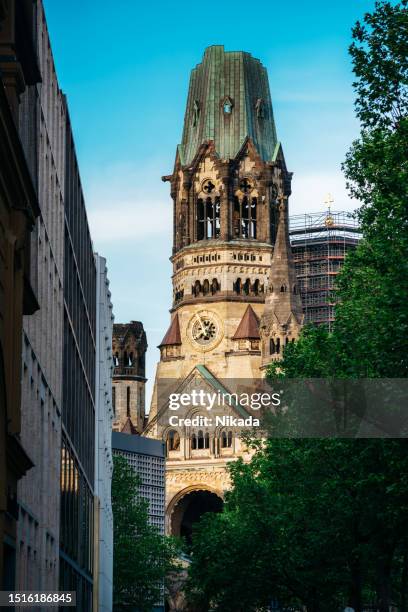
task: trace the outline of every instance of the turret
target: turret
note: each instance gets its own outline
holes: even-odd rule
[[[281,359],[284,346],[297,338],[303,322],[303,315],[301,299],[299,290],[289,237],[288,225],[287,199],[282,193],[279,197],[279,213],[277,233],[273,253],[269,279],[269,284],[265,301],[264,313],[261,319],[260,327],[262,358],[262,366],[266,365],[272,361]]]

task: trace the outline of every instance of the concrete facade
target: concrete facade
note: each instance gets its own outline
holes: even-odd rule
[[[165,475],[165,447],[164,443],[158,440],[154,440],[141,436],[112,431],[112,451],[114,455],[120,455],[126,458],[129,464],[135,471],[138,475],[140,479],[140,495],[146,499],[149,503],[149,520],[152,525],[156,526],[160,533],[164,533],[165,529],[165,488],[166,484]]]
[[[59,517],[60,499],[59,482],[61,445],[63,313],[64,232],[65,147],[66,113],[56,74],[42,3],[36,2],[36,40],[42,83],[27,90],[23,98],[26,118],[35,110],[36,129],[26,121],[21,122],[22,135],[37,187],[41,212],[31,239],[32,267],[40,309],[32,316],[24,318],[22,397],[22,440],[35,466],[19,485],[20,512],[18,529],[17,588],[21,590],[58,590],[59,570],[58,556],[59,544]]]
[[[113,419],[112,392],[113,359],[111,350],[112,342],[113,318],[111,296],[107,274],[106,260],[95,253],[97,270],[96,299],[96,349],[95,432],[95,526],[94,581],[94,612],[112,612],[113,566],[113,522],[111,498],[111,484],[113,468],[112,453],[112,437],[111,432]]]
[[[21,378],[22,374],[21,351],[23,328],[23,315],[32,315],[39,307],[36,295],[35,278],[32,278],[30,234],[40,213],[35,182],[23,148],[19,128],[23,113],[21,97],[25,90],[40,80],[35,44],[34,9],[32,3],[10,1],[1,5],[0,16],[0,589],[11,590],[16,589],[16,553],[18,549],[17,528],[19,509],[17,489],[19,481],[33,464],[22,444],[21,435]],[[30,115],[29,119],[34,119],[35,115]]]

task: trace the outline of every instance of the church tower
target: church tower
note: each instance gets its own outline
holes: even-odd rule
[[[112,400],[114,415],[113,430],[130,434],[142,433],[145,423],[145,355],[147,348],[146,335],[142,323],[138,321],[132,321],[126,324],[114,323],[113,328],[112,347],[114,366],[112,385]]]
[[[289,237],[288,226],[287,198],[281,194],[278,198],[278,228],[274,247],[264,311],[260,323],[262,362],[262,368],[274,361],[281,359],[283,351],[285,345],[296,340],[299,334],[304,318],[302,306]]]
[[[192,69],[181,144],[177,148],[173,172],[162,180],[169,182],[173,206],[173,235],[172,266],[173,299],[169,328],[160,345],[160,356],[146,434],[164,439],[167,446],[167,530],[176,534],[186,535],[197,512],[216,506],[229,484],[225,468],[227,462],[246,453],[240,442],[231,431],[165,427],[160,417],[169,409],[159,390],[160,380],[176,380],[187,387],[193,379],[200,378],[215,389],[228,380],[261,378],[263,365],[271,360],[271,341],[279,336],[281,345],[296,336],[296,325],[300,324],[299,305],[287,231],[287,208],[280,210],[290,195],[292,174],[287,170],[281,145],[277,138],[267,73],[261,62],[245,52],[225,52],[223,45],[206,48],[202,62]],[[279,282],[288,289],[275,294]],[[271,269],[273,248],[276,242],[273,266],[276,270]],[[285,302],[282,314],[279,304]]]

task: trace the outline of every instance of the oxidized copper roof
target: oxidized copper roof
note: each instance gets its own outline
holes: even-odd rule
[[[246,339],[260,339],[259,330],[259,321],[254,311],[249,304],[243,316],[233,337],[233,340]]]
[[[180,328],[178,314],[176,313],[171,322],[170,326],[161,343],[159,347],[171,345],[182,345],[181,339]]]
[[[182,140],[179,150],[182,165],[190,164],[195,157],[201,144],[208,141],[214,142],[216,152],[221,159],[230,159],[235,158],[246,138],[251,138],[261,158],[265,161],[272,161],[277,139],[273,113],[267,71],[260,61],[244,51],[226,51],[222,45],[215,45],[206,48],[202,62],[195,67],[191,73],[187,105]]]

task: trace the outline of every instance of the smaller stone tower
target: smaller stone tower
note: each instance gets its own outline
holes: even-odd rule
[[[145,356],[147,348],[146,335],[142,323],[138,321],[132,321],[126,324],[114,324],[112,345],[114,366],[112,394],[112,400],[114,415],[113,430],[132,434],[139,433],[143,430],[145,417]]]
[[[272,362],[281,359],[284,346],[298,337],[303,321],[303,313],[300,293],[297,281],[296,272],[289,238],[288,225],[287,198],[282,194],[278,197],[279,205],[279,212],[278,225],[271,265],[268,290],[266,295],[264,312],[261,318],[260,327],[262,362],[262,369]]]

